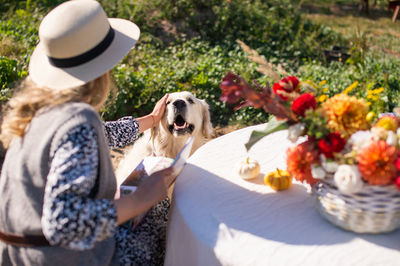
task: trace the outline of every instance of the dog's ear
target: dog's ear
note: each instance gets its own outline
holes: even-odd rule
[[[203,118],[202,125],[202,133],[204,137],[209,138],[210,138],[213,132],[213,129],[210,117],[209,106],[206,102],[205,100],[200,100],[202,108],[202,120]]]
[[[159,134],[161,119],[160,122],[151,128],[150,129],[150,141],[153,142],[154,142],[156,137]]]

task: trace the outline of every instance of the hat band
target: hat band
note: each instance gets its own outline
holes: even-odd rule
[[[115,33],[112,27],[110,25],[110,28],[107,34],[103,40],[97,45],[93,48],[86,52],[77,56],[72,57],[68,58],[56,58],[48,56],[50,63],[54,66],[62,68],[74,67],[88,62],[98,56],[102,53],[109,47],[113,40],[115,35]]]

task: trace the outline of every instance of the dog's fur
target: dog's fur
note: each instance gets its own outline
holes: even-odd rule
[[[169,94],[165,111],[160,123],[154,127],[145,131],[142,137],[137,140],[134,145],[124,156],[117,167],[116,174],[118,181],[126,178],[145,156],[160,156],[174,158],[190,136],[194,136],[194,139],[191,154],[207,141],[211,136],[213,129],[210,119],[209,106],[204,100],[198,99],[189,92],[186,91],[182,92],[177,92]]]

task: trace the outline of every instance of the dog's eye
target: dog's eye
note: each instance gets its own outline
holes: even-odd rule
[[[167,101],[166,104],[166,105],[170,104],[171,101]]]
[[[194,104],[194,101],[190,98],[188,98],[188,102],[191,104]]]

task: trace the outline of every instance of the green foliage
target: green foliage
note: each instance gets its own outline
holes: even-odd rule
[[[32,10],[36,8],[46,9],[47,10],[59,4],[60,3],[66,1],[60,0],[1,0],[0,3],[0,12],[8,12],[13,10],[22,9],[29,11],[27,10]]]
[[[248,142],[245,145],[245,146],[248,152],[254,144],[264,137],[272,133],[282,130],[288,129],[289,127],[285,120],[277,120],[275,116],[271,116],[273,117],[268,122],[265,127],[264,130],[260,130],[260,131],[256,130],[252,131],[251,135]]]
[[[395,107],[400,105],[400,60],[381,54],[379,56],[372,54],[367,54],[364,59],[355,65],[348,63],[344,64],[337,62],[333,62],[329,65],[325,65],[321,62],[313,61],[306,64],[299,68],[298,74],[303,81],[308,80],[318,83],[325,80],[326,84],[323,88],[327,88],[326,95],[330,97],[345,90],[348,87],[355,82],[359,83],[354,89],[349,92],[349,95],[354,95],[358,97],[367,99],[371,104],[371,109],[377,113],[386,112],[391,112]],[[376,97],[368,97],[372,91],[383,87],[383,91]]]
[[[185,90],[190,91],[209,103],[214,125],[224,125],[230,123],[252,124],[268,121],[268,113],[250,107],[236,111],[219,100],[220,94],[219,84],[228,71],[235,72],[249,81],[255,80],[262,85],[272,82],[271,78],[262,75],[256,71],[257,64],[248,60],[246,55],[237,44],[235,40],[240,39],[273,64],[279,64],[292,75],[296,75],[302,80],[311,80],[316,83],[325,80],[329,96],[342,91],[357,80],[360,84],[350,93],[368,98],[381,87],[385,88],[378,98],[370,101],[377,112],[389,111],[399,104],[399,61],[384,57],[379,54],[373,54],[368,50],[362,32],[348,40],[333,31],[329,27],[310,22],[302,14],[298,4],[303,1],[275,0],[131,0],[99,0],[109,17],[119,17],[134,21],[141,29],[141,37],[139,42],[122,63],[114,68],[113,73],[118,93],[115,98],[108,101],[108,107],[102,110],[104,119],[114,119],[126,115],[140,116],[149,113],[158,99],[166,93]],[[63,1],[59,0],[12,0],[1,4],[0,34],[1,100],[7,100],[12,92],[12,84],[26,76],[29,57],[38,40],[38,25],[46,12]],[[322,51],[333,44],[350,47],[351,58],[344,64],[337,62],[326,64]]]
[[[327,127],[327,121],[325,117],[319,112],[321,111],[315,111],[311,109],[309,109],[308,111],[307,109],[305,116],[300,120],[305,124],[306,134],[309,136],[313,136],[316,140],[320,139],[324,137],[329,133],[329,129]]]
[[[16,60],[13,60],[6,57],[0,57],[0,103],[7,100],[11,96],[12,92],[12,87],[13,83],[19,80],[25,76],[26,76],[26,71],[21,71]]]
[[[114,69],[114,76],[119,92],[115,100],[104,113],[105,119],[112,119],[128,114],[139,116],[151,112],[156,101],[166,93],[186,90],[195,94],[198,98],[205,99],[210,106],[213,123],[225,124],[232,120],[241,120],[245,123],[253,121],[255,117],[260,119],[265,117],[260,110],[243,112],[233,112],[232,108],[219,100],[220,91],[219,85],[223,76],[230,70],[253,78],[261,75],[255,71],[255,64],[247,60],[244,53],[237,44],[231,52],[219,45],[211,46],[208,42],[195,38],[191,40],[183,40],[166,48],[157,48],[142,41],[141,45],[131,52],[124,63]]]
[[[26,69],[27,64],[29,60],[30,55],[38,41],[38,30],[39,23],[43,16],[41,13],[35,12],[32,13],[22,9],[17,9],[15,12],[0,21],[0,40],[1,44],[0,49],[0,56],[5,56],[16,59],[18,61],[22,68]]]

